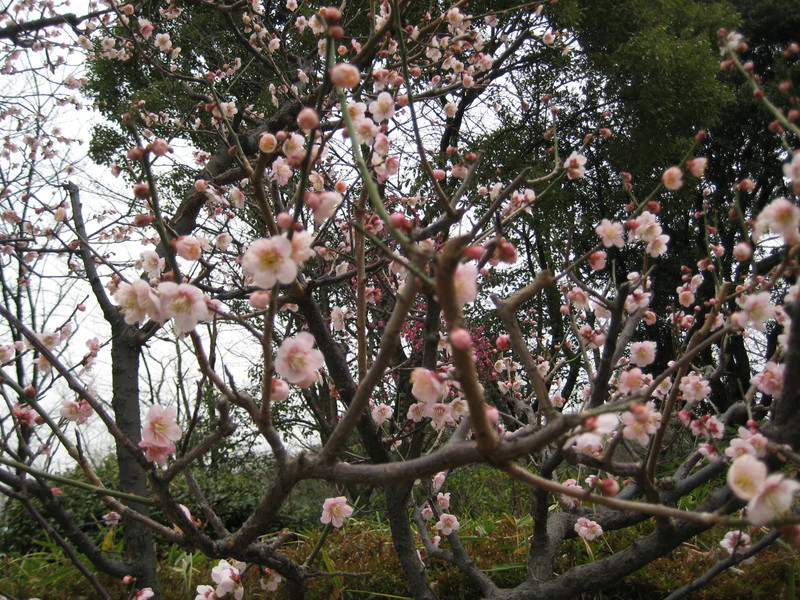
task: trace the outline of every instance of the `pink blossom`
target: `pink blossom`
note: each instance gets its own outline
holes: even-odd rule
[[[86,422],[93,413],[93,410],[86,400],[82,399],[78,402],[74,400],[66,399],[62,401],[62,407],[60,411],[60,415],[69,421],[76,422],[76,424],[80,425]]]
[[[354,509],[348,505],[346,497],[341,496],[339,497],[326,499],[323,504],[323,511],[320,520],[323,524],[331,524],[333,527],[340,528],[344,525],[344,520],[352,515]]]
[[[103,524],[109,527],[113,527],[119,524],[121,517],[119,513],[113,511],[106,514],[102,517]]]
[[[221,598],[226,595],[233,592],[235,600],[241,600],[244,594],[244,588],[241,582],[241,575],[246,565],[237,561],[232,565],[225,560],[220,560],[217,566],[212,569],[211,576],[212,580],[217,584],[215,591],[216,595]]]
[[[137,591],[134,596],[132,600],[147,600],[155,595],[152,589],[148,587]]]
[[[408,419],[416,423],[421,422],[425,418],[426,406],[424,403],[415,403],[410,405],[407,413],[407,419]]]
[[[421,402],[426,403],[437,403],[442,397],[446,388],[436,373],[425,368],[417,367],[412,371],[410,379],[412,384],[412,395]]]
[[[434,403],[426,403],[426,416],[431,418],[434,429],[438,431],[447,424],[452,424],[453,420],[449,409],[449,405],[439,402]]]
[[[657,412],[652,401],[645,404],[633,404],[620,416],[625,426],[622,431],[623,435],[626,439],[631,439],[643,446],[647,445],[649,441],[649,437],[656,432],[661,422],[661,413]]]
[[[360,73],[358,67],[349,63],[339,63],[332,68],[329,73],[331,81],[337,87],[350,89],[356,87],[360,82]]]
[[[708,159],[704,157],[696,157],[686,161],[686,165],[689,170],[693,176],[698,178],[703,176],[708,163]]]
[[[477,266],[471,263],[463,263],[458,265],[454,273],[453,280],[455,291],[455,298],[457,303],[462,306],[475,300],[477,296],[477,280],[478,270]]]
[[[765,366],[763,371],[750,379],[751,385],[755,385],[760,392],[781,399],[784,380],[785,364],[777,364],[770,360]]]
[[[734,257],[739,261],[744,261],[750,258],[752,254],[752,247],[747,241],[743,241],[738,243],[734,246],[733,253]]]
[[[206,301],[205,295],[195,286],[188,284],[177,284],[173,282],[164,282],[158,285],[162,315],[164,319],[174,318],[175,331],[179,334],[188,333],[194,329],[198,322],[206,322],[212,319]]]
[[[271,568],[264,568],[262,576],[260,580],[260,585],[264,591],[276,591],[282,581],[282,576]]]
[[[748,502],[748,519],[755,525],[764,525],[773,519],[787,512],[792,506],[795,493],[800,490],[800,483],[792,479],[785,479],[782,474],[777,473],[767,477],[757,495]]]
[[[601,223],[595,229],[596,233],[602,238],[602,244],[607,248],[614,246],[622,248],[624,245],[624,229],[622,224],[617,222],[613,222],[607,219],[602,219]]]
[[[442,532],[443,535],[449,535],[460,528],[460,524],[458,520],[454,515],[443,513],[435,525],[436,529]]]
[[[197,594],[194,600],[219,600],[219,598],[214,590],[213,586],[203,585],[197,585],[196,590]]]
[[[447,510],[450,506],[450,499],[451,495],[449,492],[445,493],[439,492],[437,495],[437,503],[442,510]]]
[[[753,234],[754,239],[758,240],[766,230],[783,236],[786,244],[794,244],[800,242],[800,209],[792,201],[779,196],[765,207],[756,219]]]
[[[275,369],[278,375],[302,388],[311,386],[316,380],[318,370],[324,365],[324,359],[322,353],[317,349],[313,348],[314,342],[313,336],[307,332],[299,332],[295,338],[286,338],[279,348],[275,362]]]
[[[655,341],[644,341],[631,344],[630,353],[631,355],[630,362],[636,366],[643,367],[648,365],[654,362],[656,354],[656,349],[657,345]]]
[[[576,179],[584,176],[585,172],[585,164],[587,160],[585,156],[574,151],[567,157],[564,163],[564,167],[567,172],[567,177],[570,179]]]
[[[448,474],[444,471],[435,474],[432,478],[432,482],[431,491],[434,493],[438,492],[441,489],[445,482],[447,475]]]
[[[369,104],[369,110],[374,120],[379,123],[385,120],[390,120],[394,116],[395,108],[394,100],[389,92],[381,92],[377,97],[377,99]]]
[[[709,383],[698,374],[693,372],[680,379],[679,387],[684,400],[689,401],[699,401],[705,399],[710,395],[711,389]]]
[[[592,253],[588,260],[590,265],[593,270],[601,270],[605,268],[607,259],[607,252],[599,250]]]
[[[336,192],[327,191],[319,194],[319,202],[312,208],[314,215],[314,221],[316,225],[320,225],[333,216],[336,210],[341,204],[343,199],[341,195]]]
[[[560,494],[560,498],[563,503],[570,507],[575,508],[580,505],[580,500],[574,496],[566,494]],[[576,479],[571,478],[566,480],[562,484],[563,486],[574,489],[577,491],[583,491],[583,488],[578,484]]]
[[[775,309],[771,302],[770,293],[766,291],[738,297],[737,301],[742,311],[731,316],[736,325],[743,328],[749,325],[760,331],[764,331],[764,321],[768,320],[774,317],[775,313]]]
[[[126,323],[130,325],[136,324],[140,325],[149,317],[161,323],[163,319],[159,297],[146,281],[138,279],[131,284],[121,282],[113,294],[114,299],[120,307]]]
[[[672,166],[664,171],[662,175],[662,183],[667,190],[675,191],[681,188],[683,184],[682,176],[683,177],[681,169],[676,166]]]
[[[280,402],[287,399],[290,391],[289,386],[286,382],[281,379],[273,377],[271,380],[271,385],[270,402]]]
[[[733,555],[736,550],[743,550],[749,547],[751,542],[751,538],[748,534],[741,531],[728,531],[719,545],[731,555]]]
[[[258,286],[264,288],[271,288],[278,282],[285,285],[291,283],[297,276],[297,264],[291,257],[293,250],[291,242],[283,235],[255,240],[250,246],[242,258],[242,266],[245,274],[253,277],[254,283]]]
[[[767,474],[767,468],[765,464],[750,454],[745,454],[735,459],[727,472],[727,482],[734,494],[739,498],[743,500],[751,500],[760,492],[766,482]]]
[[[792,156],[792,160],[789,162],[784,164],[783,167],[784,175],[791,181],[793,190],[795,194],[800,194],[800,152],[795,151]]]
[[[175,252],[182,258],[186,260],[195,261],[201,258],[203,246],[199,239],[191,236],[180,236],[174,243]]]
[[[315,255],[315,251],[312,247],[315,238],[305,229],[300,231],[295,231],[291,240],[291,253],[290,258],[300,269],[304,263]]]
[[[144,451],[146,460],[151,462],[155,462],[162,466],[166,464],[168,456],[176,451],[174,444],[170,443],[163,445],[141,440],[138,445]]]
[[[283,157],[277,157],[272,164],[270,177],[280,185],[286,185],[293,175],[293,168],[287,163]]]
[[[645,384],[644,373],[638,368],[635,367],[628,370],[620,371],[619,378],[618,390],[621,394],[630,395],[636,393],[642,389]]]
[[[381,403],[375,406],[372,410],[371,414],[373,419],[378,426],[382,425],[382,424],[392,417],[393,411],[391,407],[385,404]]]
[[[163,407],[159,405],[152,405],[149,410],[142,431],[142,439],[157,445],[167,445],[180,439],[182,435],[182,429],[176,424],[177,410],[175,407]]]
[[[591,541],[603,535],[602,527],[596,522],[581,516],[577,520],[574,526],[575,532],[582,538]]]

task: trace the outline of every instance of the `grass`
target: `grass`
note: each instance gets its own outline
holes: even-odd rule
[[[388,526],[370,519],[351,519],[342,530],[331,531],[314,566],[321,574],[309,581],[307,597],[311,599],[346,600],[410,598],[404,574],[395,555]],[[610,588],[595,590],[582,596],[587,600],[648,600],[664,596],[704,573],[723,552],[717,544],[727,530],[715,528],[649,565]],[[55,543],[45,539],[39,551],[22,556],[0,558],[0,594],[13,598],[39,597],[43,600],[91,600],[97,596]],[[523,581],[526,571],[526,541],[532,533],[531,519],[503,513],[464,520],[459,534],[467,551],[500,587],[511,587]],[[719,599],[794,598],[798,551],[779,541],[761,553],[756,563],[726,571],[704,589],[694,593],[691,598],[706,600]],[[216,562],[173,546],[160,557],[160,575],[165,598],[192,598],[197,584],[211,584],[210,572]],[[606,533],[601,539],[588,543],[579,538],[567,541],[556,561],[556,572],[562,573],[577,565],[610,555],[627,547],[635,536],[648,533],[653,525],[647,522],[627,530]],[[425,557],[431,581],[442,600],[478,597],[477,589],[452,565]],[[317,541],[322,530],[311,530],[286,545],[283,549],[296,560],[304,561]],[[249,569],[245,576],[246,598],[259,600],[280,597],[280,592],[263,592],[259,586],[257,569]],[[130,591],[119,582],[99,576],[113,598],[127,598]],[[116,542],[111,537],[109,550],[116,551]]]

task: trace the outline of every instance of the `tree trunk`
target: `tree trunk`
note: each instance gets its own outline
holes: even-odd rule
[[[135,337],[136,329],[120,321],[112,325],[112,382],[113,390],[112,403],[116,423],[125,435],[136,445],[141,439],[141,427],[138,372],[139,368],[139,345]],[[154,598],[160,599],[161,595],[156,566],[156,558],[152,531],[141,524],[130,520],[124,520],[123,525],[123,544],[126,560],[131,566],[131,575],[136,577],[136,587],[140,589],[150,587],[155,594]],[[116,451],[119,468],[120,490],[140,496],[148,496],[146,474],[139,464],[130,456],[126,450],[118,445]],[[149,515],[149,508],[145,505],[130,502],[130,507],[145,515]]]

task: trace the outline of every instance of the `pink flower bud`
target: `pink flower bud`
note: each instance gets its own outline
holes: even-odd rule
[[[195,181],[194,186],[197,191],[202,193],[206,191],[208,187],[208,183],[205,179],[200,179]]]
[[[440,181],[444,179],[446,175],[445,171],[441,169],[437,169],[433,171],[432,175],[435,180]]]
[[[472,341],[470,333],[464,328],[460,327],[451,331],[449,336],[451,345],[458,350],[469,350],[472,346]]]
[[[504,351],[508,351],[511,347],[511,341],[510,336],[506,334],[501,334],[503,335],[498,336],[496,340],[496,346],[499,350]]]
[[[266,309],[269,305],[271,298],[270,292],[263,290],[256,290],[250,294],[249,298],[249,302],[252,307],[257,310],[262,310]]]
[[[150,197],[150,188],[148,184],[144,183],[139,183],[134,186],[133,191],[135,197],[143,199]]]
[[[284,211],[277,215],[276,220],[278,227],[284,229],[288,229],[292,227],[294,223],[294,219],[292,217],[290,213]]]
[[[158,138],[150,144],[149,149],[157,156],[163,156],[168,152],[169,148],[167,141],[162,138]]]
[[[330,79],[335,86],[342,88],[351,89],[357,86],[360,82],[360,73],[358,67],[350,63],[339,63],[330,70]]]
[[[259,142],[259,148],[261,152],[268,154],[273,152],[277,149],[278,142],[277,138],[271,133],[265,133],[260,137]]]
[[[319,124],[319,116],[316,110],[310,107],[305,107],[300,112],[297,118],[298,126],[302,129],[308,131],[316,129]]]
[[[128,159],[135,161],[141,159],[144,154],[144,149],[140,147],[136,147],[128,150],[127,155]]]

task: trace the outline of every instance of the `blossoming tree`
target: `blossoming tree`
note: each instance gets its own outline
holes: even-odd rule
[[[54,26],[67,23],[93,69],[95,95],[118,125],[97,132],[95,147],[130,189],[124,204],[93,206],[76,177],[50,195],[10,181],[3,193],[3,319],[8,337],[0,348],[4,401],[0,491],[24,504],[47,527],[103,597],[110,597],[92,572],[103,571],[130,583],[139,598],[159,597],[153,535],[219,560],[197,598],[241,598],[248,564],[261,570],[264,590],[300,599],[316,570],[283,550],[292,532],[269,535],[289,494],[302,480],[325,480],[345,491],[354,486],[381,486],[395,550],[415,599],[436,597],[426,566],[432,561],[452,562],[487,598],[569,598],[633,572],[715,525],[729,525],[720,569],[754,556],[782,533],[797,538],[794,506],[800,357],[795,276],[800,236],[800,210],[793,195],[772,198],[755,214],[744,212],[737,198],[748,186],[730,192],[728,217],[740,227],[733,248],[722,247],[708,212],[683,206],[674,194],[703,182],[702,133],[646,182],[620,172],[617,184],[623,199],[578,233],[553,226],[564,238],[548,248],[524,229],[557,195],[605,168],[598,142],[615,134],[601,122],[583,123],[574,140],[560,134],[561,109],[552,97],[515,98],[513,81],[531,54],[567,61],[579,48],[539,2],[501,12],[463,4],[422,6],[412,0],[324,8],[290,1],[280,6],[261,2],[142,5],[112,2],[84,17],[21,18],[1,28],[10,72],[23,49],[53,48]],[[469,556],[458,535],[463,522],[447,488],[451,472],[480,463],[529,486],[533,535],[527,542],[527,578],[515,588],[502,589]],[[237,529],[228,529],[192,471],[236,430],[251,432],[278,466],[252,514]],[[64,509],[54,481],[97,493],[124,525],[125,557],[106,555]],[[515,110],[547,123],[542,156],[523,156],[513,173],[485,160],[505,111]],[[588,542],[651,518],[656,528],[617,553],[556,574],[553,565],[563,543],[577,535]],[[748,50],[740,35],[720,33],[724,69],[740,71],[794,148],[800,130],[760,89],[758,76],[738,58]],[[662,273],[675,244],[660,209],[674,197],[670,213],[687,213],[704,241],[699,262]],[[142,389],[146,370],[176,350],[191,365],[170,376],[196,379],[196,399]],[[87,299],[61,317],[30,298],[31,286],[64,279],[84,288]],[[83,447],[91,427],[107,430],[115,446],[120,489],[99,478]],[[725,348],[739,342],[753,370],[721,410],[713,401],[714,388],[729,383]],[[291,445],[277,415],[282,404],[305,416],[316,432],[313,453]],[[319,498],[322,525],[338,528],[357,512],[357,497]],[[107,325],[82,322],[92,333],[88,353],[74,351],[76,317],[91,302]],[[118,67],[133,96],[104,99],[103,80]],[[54,471],[52,456],[70,456],[83,480],[68,480]],[[800,154],[787,152],[785,174],[796,195],[800,187]],[[199,34],[193,23],[212,32],[202,59],[186,50]],[[182,506],[173,496],[178,480],[187,482],[194,505]],[[653,297],[658,277],[677,283],[668,300]],[[232,357],[236,350],[256,365],[257,382]],[[152,90],[177,90],[174,106],[161,105]],[[767,253],[780,258],[766,273],[755,262]],[[187,186],[185,161],[192,151],[197,165]],[[710,489],[698,506],[686,502],[701,487]],[[111,368],[91,370],[105,351]],[[149,514],[157,505],[167,520]],[[765,527],[745,534],[747,523]]]

